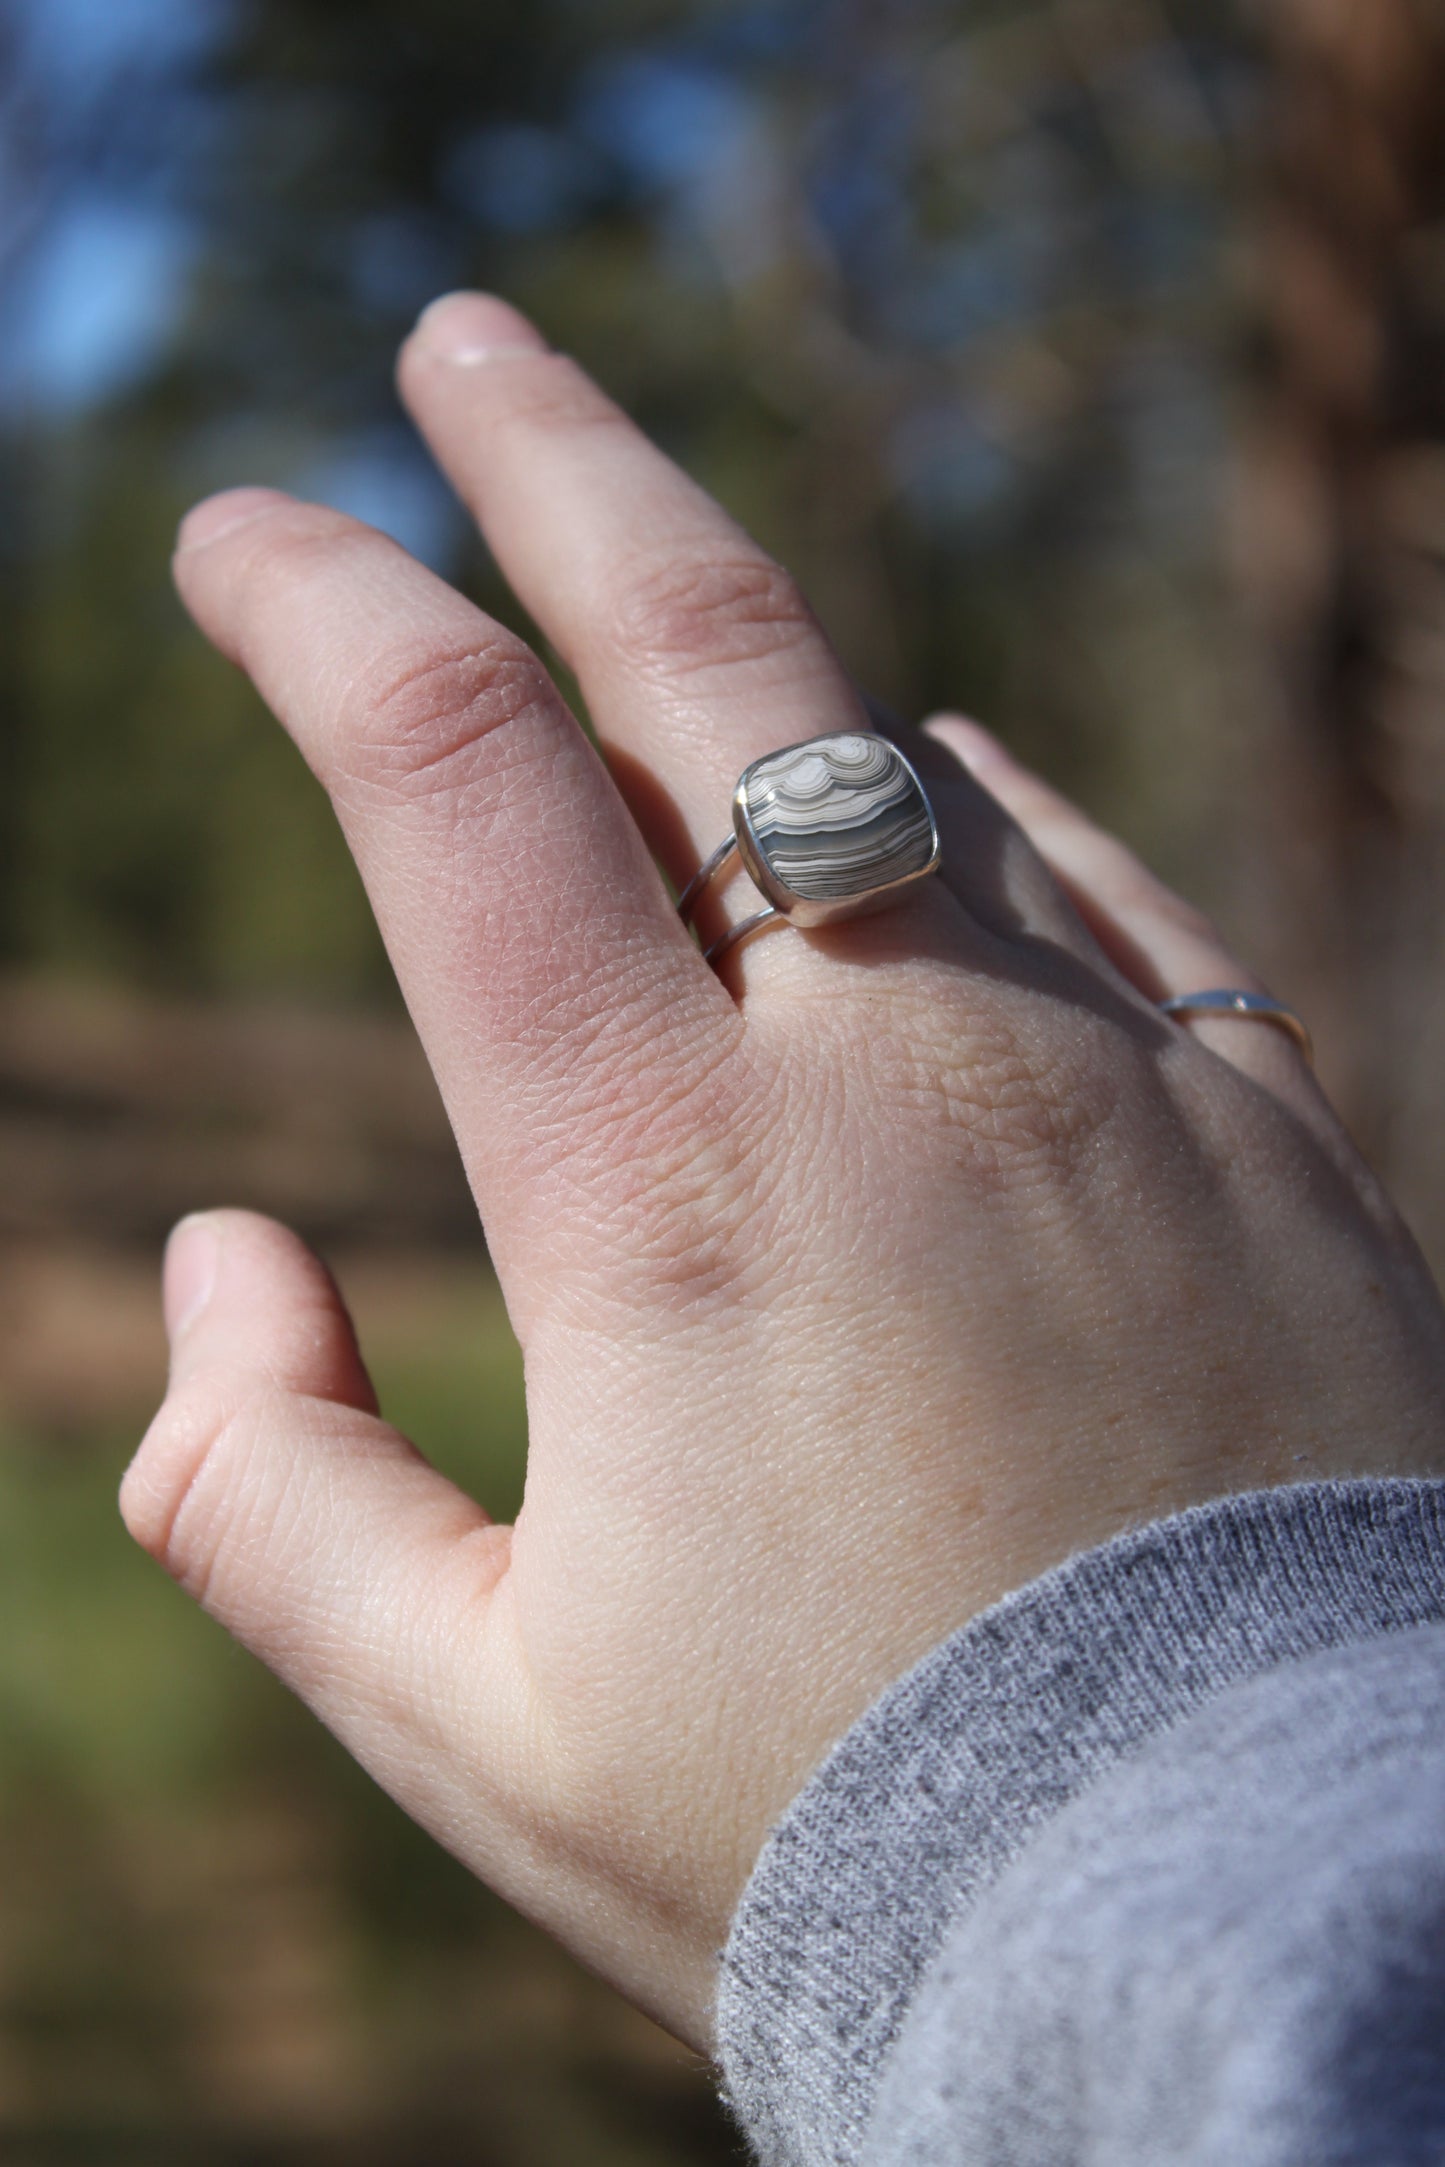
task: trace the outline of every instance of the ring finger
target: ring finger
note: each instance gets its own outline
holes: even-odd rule
[[[954,754],[1015,820],[1071,898],[1114,966],[1153,1004],[1205,990],[1225,989],[1268,996],[1262,981],[1230,951],[1209,921],[1152,874],[1124,845],[1090,821],[1064,797],[1018,763],[991,734],[964,717],[937,716],[924,725],[926,734]],[[1205,1016],[1187,1018],[1182,1027],[1235,1067],[1282,1098],[1317,1131],[1338,1135],[1338,1122],[1299,1043],[1286,1030],[1258,1019]]]

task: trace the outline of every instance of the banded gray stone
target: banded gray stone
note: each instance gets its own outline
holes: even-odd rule
[[[934,870],[938,862],[938,836],[926,795],[908,763],[888,739],[857,731],[820,737],[759,758],[743,773],[735,797],[735,828],[744,863],[762,892],[795,923],[817,923],[886,901],[893,890]]]

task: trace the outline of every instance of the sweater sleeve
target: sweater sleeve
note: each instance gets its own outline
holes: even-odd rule
[[[1445,1482],[1368,1482],[1302,1486],[1227,1499],[1145,1529],[1070,1561],[967,1625],[882,1697],[833,1752],[770,1836],[740,1906],[722,1963],[717,2032],[728,2095],[764,2167],[1144,2167],[1270,2167],[1445,2159]]]

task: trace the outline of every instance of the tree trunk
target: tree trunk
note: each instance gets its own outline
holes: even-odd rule
[[[1437,0],[1257,0],[1271,72],[1265,120],[1260,298],[1263,385],[1242,494],[1248,590],[1264,631],[1279,720],[1265,776],[1262,843],[1275,868],[1281,982],[1316,1023],[1326,1077],[1364,1146],[1391,1181],[1438,1264],[1445,1259],[1445,1144],[1439,1136],[1440,1079],[1445,1073],[1445,7]]]

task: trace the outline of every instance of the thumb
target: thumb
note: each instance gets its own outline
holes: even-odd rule
[[[222,1211],[194,1214],[177,1224],[167,1244],[163,1269],[163,1304],[170,1349],[171,1391],[218,1368],[257,1372],[279,1387],[376,1415],[377,1404],[340,1291],[321,1260],[285,1228],[249,1212]]]
[[[344,1305],[325,1267],[295,1236],[273,1222],[242,1212],[214,1212],[181,1222],[167,1248],[165,1302],[173,1363],[167,1396],[123,1481],[120,1509],[132,1534],[207,1609],[290,1685],[408,1810],[446,1840],[478,1809],[490,1784],[473,1763],[489,1739],[492,1597],[506,1574],[510,1537],[381,1420]]]

